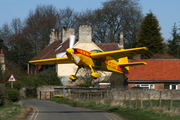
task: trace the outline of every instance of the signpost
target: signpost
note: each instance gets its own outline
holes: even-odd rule
[[[11,74],[10,79],[9,77],[8,82],[11,82],[11,88],[13,88],[13,82],[16,82],[16,80],[13,74]]]
[[[65,88],[65,86],[63,82],[66,82],[66,78],[64,76],[61,80],[61,81],[63,85],[63,91],[64,97],[66,97]]]

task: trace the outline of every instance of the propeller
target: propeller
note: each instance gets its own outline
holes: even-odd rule
[[[69,54],[74,53],[74,50],[72,48],[75,42],[75,34],[71,34],[70,37],[69,48],[65,51],[67,52],[64,52],[56,54],[56,58],[64,57],[63,56],[67,53],[71,53]],[[73,57],[74,57],[74,56],[73,55]]]
[[[75,34],[71,34],[70,37],[69,49],[70,48],[72,48],[75,42]]]
[[[72,55],[72,56],[74,59],[77,65],[78,64],[81,62],[81,59],[77,56],[74,54],[74,50],[72,48],[75,42],[75,34],[71,34],[70,37],[69,48],[67,49],[66,50],[67,53]]]

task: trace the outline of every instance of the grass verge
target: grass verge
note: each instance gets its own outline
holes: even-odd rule
[[[47,99],[56,102],[70,105],[76,107],[81,107],[96,110],[101,110],[115,113],[119,115],[128,120],[180,120],[180,115],[177,115],[165,112],[164,111],[163,109],[159,110],[160,109],[153,110],[155,109],[144,109],[128,107],[115,106],[111,106],[108,104],[97,103],[93,102],[88,102],[90,103],[85,102],[75,101],[70,99],[64,98],[54,98],[50,99]]]
[[[8,103],[8,104],[1,107],[0,108],[0,120],[18,120],[25,119],[26,115],[25,117],[26,113],[31,109],[27,107],[27,106],[19,104],[20,103],[10,103],[12,102]]]

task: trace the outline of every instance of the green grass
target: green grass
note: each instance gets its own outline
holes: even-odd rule
[[[170,109],[171,100],[161,100],[161,108],[168,110]],[[180,110],[180,100],[173,100],[172,108],[175,110],[175,109]],[[150,103],[151,101],[151,106],[152,108],[157,107],[159,107],[159,100],[151,100]],[[148,100],[144,100],[143,103],[143,108],[147,109],[148,107],[149,109],[149,101]],[[136,100],[131,100],[131,106],[135,108],[136,106]],[[137,108],[141,108],[141,101],[139,100],[137,100]],[[125,106],[129,106],[129,100],[126,100],[125,104],[127,105]],[[121,102],[123,102],[122,100]]]
[[[18,120],[23,117],[22,114],[22,110],[23,112],[27,111],[27,107],[26,106],[15,103],[7,103],[9,104],[0,107],[0,120]]]
[[[78,107],[82,107],[91,109],[96,110],[101,110],[115,113],[127,119],[128,120],[180,120],[180,115],[171,114],[170,112],[165,112],[162,108],[161,110],[147,109],[143,109],[130,107],[112,106],[111,106],[108,104],[104,104],[92,102],[89,103],[85,102],[76,101],[65,98],[53,98],[48,100],[54,101],[60,103],[68,104],[72,106]]]

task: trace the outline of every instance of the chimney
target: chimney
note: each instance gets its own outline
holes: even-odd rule
[[[120,31],[120,39],[119,44],[121,48],[125,48],[124,47],[123,35],[123,31]]]
[[[75,32],[74,28],[63,27],[62,32],[62,42],[63,42],[67,39],[71,37],[69,36],[73,33],[75,33]]]
[[[1,49],[0,56],[0,60],[1,68],[0,68],[2,71],[3,74],[5,71],[5,60],[3,52],[3,49]]]
[[[61,40],[61,33],[59,29],[51,29],[50,32],[51,32],[50,35],[50,42],[48,43],[50,43],[55,40]]]
[[[1,54],[3,54],[3,49],[1,49]]]
[[[84,42],[82,43],[87,42],[85,43],[89,42],[92,42],[92,27],[89,25],[80,25],[79,28],[79,42]]]

